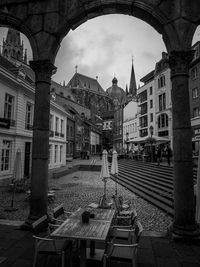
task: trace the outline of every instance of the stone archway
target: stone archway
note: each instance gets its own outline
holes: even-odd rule
[[[62,39],[66,36],[70,29],[74,29],[89,19],[106,14],[122,14],[134,16],[148,23],[163,36],[164,42],[170,55],[169,61],[171,69],[173,112],[174,154],[175,161],[174,170],[175,215],[172,230],[175,234],[192,236],[197,234],[197,228],[194,217],[194,196],[192,178],[191,132],[189,105],[188,80],[188,74],[189,64],[192,58],[191,45],[192,37],[197,26],[200,20],[200,7],[197,0],[192,1],[192,5],[186,1],[180,1],[172,0],[166,1],[156,0],[152,1],[142,0],[104,0],[100,1],[92,0],[62,0],[56,1],[52,0],[34,1],[22,0],[24,1],[8,0],[2,0],[0,6],[0,24],[5,25],[12,26],[22,32],[29,38],[33,52],[33,61],[31,65],[36,75],[36,87],[35,112],[33,142],[33,158],[31,207],[30,212],[29,221],[33,220],[47,212],[47,190],[48,168],[48,142],[49,128],[48,124],[49,108],[49,93],[52,73],[55,72],[54,61]]]

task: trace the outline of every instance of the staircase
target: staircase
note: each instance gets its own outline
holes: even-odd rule
[[[154,163],[149,163],[140,161],[128,160],[121,160],[118,162],[119,166],[119,174],[117,179],[118,183],[134,193],[139,196],[161,209],[169,215],[173,217],[174,211],[173,198],[173,168],[169,166],[158,166]],[[195,183],[197,171],[194,168],[193,176]]]

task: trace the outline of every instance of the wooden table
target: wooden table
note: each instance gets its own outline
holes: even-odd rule
[[[90,218],[89,223],[82,223],[81,215],[84,210],[80,210],[74,215],[69,218],[56,229],[51,235],[53,237],[66,238],[71,239],[75,239],[80,240],[80,267],[86,267],[86,248],[87,240],[91,241],[91,249],[90,254],[95,256],[95,241],[106,241],[107,236],[115,211],[110,209],[94,209],[95,218]]]

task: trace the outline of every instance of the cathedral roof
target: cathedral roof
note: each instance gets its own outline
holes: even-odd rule
[[[114,104],[116,105],[120,105],[126,103],[127,99],[126,93],[125,92],[122,88],[118,86],[118,81],[116,77],[114,77],[112,81],[112,86],[107,89],[106,92],[113,100]]]
[[[63,95],[63,96],[72,100],[75,101],[74,97],[70,89],[65,86],[63,86],[60,84],[52,80],[51,81],[51,88],[54,89],[55,89],[55,90],[58,94]]]
[[[91,78],[82,74],[78,73],[75,73],[74,75],[67,85],[67,87],[73,88],[77,88],[91,90],[97,93],[101,93],[105,94],[105,92],[97,80],[98,79]]]

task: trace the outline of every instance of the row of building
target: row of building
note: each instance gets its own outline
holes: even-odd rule
[[[82,153],[99,154],[103,148],[110,149],[114,147],[119,153],[123,153],[128,143],[128,150],[142,138],[149,135],[149,128],[153,128],[153,135],[167,138],[173,145],[171,88],[170,71],[167,54],[163,52],[161,60],[157,62],[154,69],[140,80],[144,84],[137,89],[136,84],[133,62],[131,72],[129,89],[124,90],[118,86],[118,79],[114,77],[111,85],[105,92],[98,81],[98,76],[94,79],[78,73],[77,67],[74,75],[68,83],[59,84],[52,80],[50,95],[51,100],[50,107],[49,130],[49,168],[57,168],[66,165],[66,161],[79,157]],[[23,177],[30,177],[31,169],[31,157],[34,114],[35,80],[34,73],[27,63],[27,55],[24,51],[19,32],[9,29],[0,52],[0,136],[0,181],[5,181],[14,177],[16,161],[16,155],[20,153],[22,174]],[[200,106],[199,95],[199,81],[200,77],[199,66],[200,59],[199,42],[194,45],[195,55],[190,67],[190,87],[191,121],[194,131],[193,141],[198,140],[200,131],[200,123],[199,110]],[[194,141],[194,151],[199,149]]]

